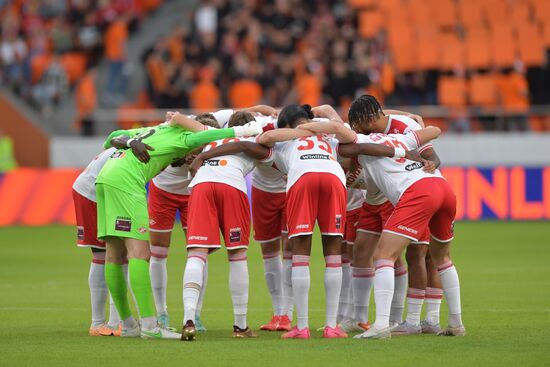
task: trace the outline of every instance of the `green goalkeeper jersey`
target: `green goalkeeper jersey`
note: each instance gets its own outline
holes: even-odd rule
[[[145,192],[145,184],[149,181],[175,160],[179,159],[198,147],[213,141],[226,138],[230,138],[235,136],[233,129],[215,129],[194,133],[180,127],[161,124],[157,126],[143,129],[135,138],[155,149],[148,152],[151,160],[146,164],[139,161],[130,149],[126,150],[119,150],[112,154],[98,176],[95,182],[109,185],[130,193]],[[106,146],[110,144],[111,135],[106,142]]]

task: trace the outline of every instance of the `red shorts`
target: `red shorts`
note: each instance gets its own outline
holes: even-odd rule
[[[358,231],[380,235],[384,226],[386,222],[393,212],[394,208],[391,202],[387,201],[382,204],[378,205],[373,205],[366,203],[363,204],[357,228],[357,232]]]
[[[348,244],[353,244],[355,241],[357,228],[361,212],[361,208],[357,208],[346,212],[346,218],[344,238],[344,241]]]
[[[150,225],[150,231],[155,232],[172,232],[176,216],[176,213],[179,209],[182,228],[187,229],[187,221],[188,211],[189,195],[183,195],[170,193],[159,188],[151,181],[149,185],[148,210]]]
[[[101,249],[105,249],[105,242],[101,241],[97,239],[97,206],[96,202],[92,201],[78,193],[73,189],[72,191],[76,217],[77,229],[77,247],[88,247]]]
[[[285,205],[286,199],[286,193],[272,193],[261,190],[253,186],[252,189],[252,216],[254,232],[254,239],[258,242],[269,242],[281,238],[281,233],[287,232]]]
[[[322,235],[328,235],[343,236],[345,226],[346,214],[346,190],[344,186],[337,176],[329,173],[323,173],[311,172],[302,176],[298,180],[288,191],[286,204],[289,234],[289,238],[301,235],[309,235],[313,233],[316,219]]]
[[[187,236],[187,248],[199,247],[203,248],[216,249],[221,248],[220,229],[223,235],[227,249],[247,248],[249,243],[250,225],[250,209],[247,196],[241,191],[229,185],[218,183],[205,182],[194,186],[189,203],[189,214]]]
[[[425,178],[416,182],[407,189],[402,195],[393,213],[384,226],[384,232],[388,232],[398,234],[420,243],[428,243],[430,238],[430,231],[432,237],[441,242],[450,242],[453,238],[453,227],[456,211],[456,197],[449,183],[444,178]]]

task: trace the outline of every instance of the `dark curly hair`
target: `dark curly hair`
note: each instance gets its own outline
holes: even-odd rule
[[[360,125],[365,123],[369,124],[374,121],[378,119],[383,113],[381,105],[375,97],[371,95],[364,94],[354,100],[350,107],[348,114],[348,119],[350,126],[354,129]]]
[[[295,128],[301,120],[306,120],[314,118],[311,106],[307,104],[301,105],[295,104],[291,104],[284,107],[280,112],[278,116],[278,121],[277,125],[279,128],[286,127]]]

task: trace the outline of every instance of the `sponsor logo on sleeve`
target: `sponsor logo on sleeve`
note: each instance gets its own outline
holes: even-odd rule
[[[230,243],[239,242],[241,241],[241,228],[231,228],[230,231]]]
[[[119,150],[115,152],[109,157],[112,159],[123,158],[126,154],[126,152],[121,150]]]
[[[115,224],[115,230],[120,231],[127,232],[131,232],[132,221],[131,218],[123,217],[117,217]]]
[[[80,226],[77,226],[77,238],[78,240],[83,241],[84,239],[84,227]]]

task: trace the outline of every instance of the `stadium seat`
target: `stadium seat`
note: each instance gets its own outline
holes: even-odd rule
[[[491,57],[489,35],[484,28],[469,28],[465,44],[465,59],[467,68],[471,69],[488,68],[492,62]]]
[[[364,38],[372,38],[382,29],[384,24],[384,20],[382,12],[375,10],[364,10],[359,13],[359,27],[358,31],[360,35]]]
[[[550,21],[546,21],[543,25],[542,23],[542,39],[543,45],[546,49],[550,48]]]
[[[432,26],[419,27],[417,29],[417,48],[422,51],[416,54],[417,63],[417,67],[422,70],[438,69],[440,61],[440,53],[441,47],[440,36],[437,29]]]
[[[497,89],[495,77],[493,74],[474,74],[471,78],[468,84],[469,95],[470,99],[470,103],[475,106],[489,108],[497,106]]]
[[[304,74],[298,79],[296,84],[298,92],[298,98],[301,104],[309,104],[314,106],[318,104],[321,98],[322,90],[322,84],[318,77],[312,74]]]
[[[464,27],[468,28],[472,26],[478,26],[483,24],[483,3],[479,0],[460,0],[458,3],[458,12],[459,18]]]
[[[511,24],[524,24],[531,21],[532,17],[532,8],[530,3],[526,1],[519,2],[514,2],[511,11]]]
[[[439,78],[438,85],[438,99],[439,103],[446,107],[453,108],[457,108],[466,106],[466,97],[467,87],[465,79],[463,77],[451,76],[443,76]]]
[[[390,48],[392,52],[394,62],[398,70],[404,72],[412,71],[415,67],[415,41],[412,27],[406,24],[398,25],[394,25],[388,29],[388,39]]]
[[[518,42],[520,58],[526,66],[530,67],[542,65],[545,59],[543,44],[543,40],[540,27],[536,24],[529,23],[517,28],[518,36]]]
[[[231,86],[229,92],[229,99],[232,106],[238,108],[245,108],[259,104],[262,97],[262,89],[260,85],[254,80],[250,79],[242,79],[234,82]]]
[[[510,24],[504,23],[499,23],[497,24],[493,24],[490,35],[490,40],[492,59],[497,67],[511,67],[514,63],[517,57],[517,40]]]
[[[61,58],[61,62],[66,70],[70,85],[73,85],[83,76],[86,71],[87,61],[85,54],[78,52],[71,52],[64,54]]]
[[[546,0],[532,0],[535,8],[535,18],[539,20],[540,21],[545,22],[550,21],[550,1]]]
[[[347,0],[347,5],[351,7],[352,8],[358,9],[362,9],[372,7],[376,7],[380,4],[378,0]]]
[[[434,8],[433,18],[431,21],[440,27],[449,28],[454,27],[456,24],[458,15],[456,2],[452,0],[439,0]]]
[[[492,27],[496,25],[504,23],[508,24],[511,15],[511,11],[510,6],[508,1],[496,0],[484,1],[484,9],[483,14],[486,16],[488,24]]]
[[[465,65],[465,46],[464,42],[460,39],[456,33],[448,33],[441,36],[441,58],[439,63],[440,69],[445,70],[451,70],[458,66],[461,67]]]

